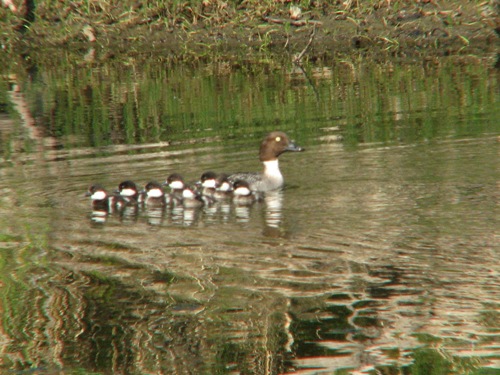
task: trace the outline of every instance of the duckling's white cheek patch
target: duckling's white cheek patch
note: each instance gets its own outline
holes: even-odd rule
[[[106,198],[106,193],[102,191],[97,191],[91,195],[91,199],[94,200],[102,200]]]
[[[209,188],[215,188],[216,186],[216,181],[212,179],[208,180],[205,180],[202,185],[204,186],[202,187]]]
[[[174,181],[169,184],[169,186],[170,188],[175,189],[181,189],[185,186],[184,185],[181,181]]]
[[[275,138],[276,142],[280,142],[281,140],[281,136],[280,138],[279,136]]]
[[[251,193],[251,192],[248,188],[244,187],[238,187],[234,192],[235,195],[244,196],[250,195]]]
[[[162,196],[163,194],[162,190],[155,188],[153,188],[147,192],[147,196],[153,198],[158,198]]]
[[[122,190],[121,190],[120,194],[123,196],[129,197],[135,195],[136,193],[136,191],[134,189],[126,188]]]
[[[230,185],[229,183],[225,182],[224,183],[223,182],[219,188],[219,190],[225,192],[229,191],[231,186]]]

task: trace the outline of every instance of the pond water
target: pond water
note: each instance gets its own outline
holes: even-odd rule
[[[201,374],[499,374],[500,298],[498,223],[500,108],[499,71],[487,62],[467,63],[451,58],[438,63],[337,63],[332,66],[310,66],[216,63],[187,66],[158,61],[115,63],[14,64],[3,71],[0,93],[1,174],[0,225],[1,367],[3,373]],[[129,210],[124,213],[95,216],[84,193],[91,183],[102,183],[111,191],[128,178],[142,185],[151,180],[163,181],[173,171],[195,181],[204,171],[229,172],[260,170],[257,150],[263,136],[274,129],[286,131],[306,152],[282,154],[279,162],[286,181],[285,188],[246,208],[223,202],[199,209]]]

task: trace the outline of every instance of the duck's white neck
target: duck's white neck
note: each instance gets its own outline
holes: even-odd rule
[[[268,178],[275,180],[282,181],[283,177],[279,168],[279,164],[278,159],[277,159],[269,161],[265,161],[263,162],[264,166],[264,175]]]

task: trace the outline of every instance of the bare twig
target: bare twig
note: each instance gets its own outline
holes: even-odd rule
[[[315,25],[311,33],[310,38],[307,44],[303,50],[301,52],[294,60],[293,62],[296,64],[300,64],[300,62],[303,57],[311,45],[314,39],[315,34],[316,30],[316,28]]]

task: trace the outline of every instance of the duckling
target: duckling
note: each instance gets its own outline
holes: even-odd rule
[[[164,191],[161,184],[155,181],[150,181],[145,187],[143,194],[145,195],[145,199],[144,199],[146,206],[151,207],[162,207],[166,205],[166,199]]]
[[[247,181],[243,180],[236,180],[233,185],[233,203],[237,205],[243,206],[247,206],[252,204],[258,200],[257,194],[250,189],[250,185]]]
[[[121,210],[126,206],[128,202],[121,196],[117,194],[109,194],[103,186],[99,184],[92,184],[89,188],[86,194],[90,198],[92,202],[92,206],[93,210],[97,211],[101,211],[112,212],[115,210]]]

